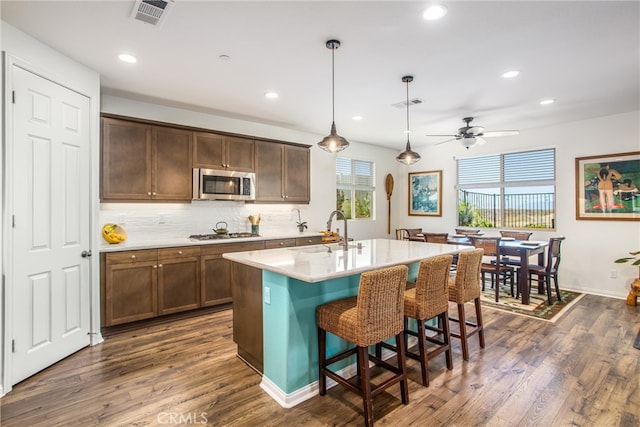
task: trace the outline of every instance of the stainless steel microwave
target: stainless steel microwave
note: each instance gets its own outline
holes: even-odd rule
[[[255,174],[250,172],[243,172],[198,168],[193,168],[193,200],[255,200]]]

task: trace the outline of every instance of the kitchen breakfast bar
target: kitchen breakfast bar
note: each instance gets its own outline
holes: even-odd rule
[[[263,374],[261,387],[283,407],[291,407],[318,394],[318,355],[315,307],[330,301],[357,295],[360,273],[400,264],[409,266],[409,280],[415,280],[420,260],[443,254],[452,254],[473,248],[468,246],[383,239],[351,241],[346,249],[340,244],[271,249],[223,254],[224,258],[232,261],[232,279],[234,306],[234,339],[238,346],[238,355]],[[346,348],[347,343],[332,335],[328,335],[327,351],[331,353]]]

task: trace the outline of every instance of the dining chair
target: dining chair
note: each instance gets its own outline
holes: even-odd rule
[[[529,240],[530,237],[533,233],[534,232],[516,231],[500,230],[501,237],[512,238],[516,240]]]
[[[395,266],[361,273],[358,296],[336,300],[317,307],[316,312],[319,359],[319,395],[326,395],[326,377],[330,378],[346,388],[360,395],[363,399],[365,426],[373,426],[373,398],[378,394],[392,385],[399,383],[402,403],[406,405],[409,401],[405,354],[405,341],[403,336],[404,324],[404,296],[408,270],[407,266]],[[395,336],[397,350],[397,366],[368,353],[368,347]],[[357,353],[357,373],[358,381],[352,381],[331,370],[329,366]],[[328,357],[326,353],[326,332],[331,333],[356,346]],[[394,374],[378,385],[371,385],[370,361]]]
[[[408,235],[408,240],[415,241],[425,241],[423,235],[418,236],[418,234],[422,234],[423,232],[421,228],[410,228],[412,229],[407,229]]]
[[[407,229],[405,228],[399,228],[395,230],[396,234],[396,240],[408,240],[409,238],[409,234]]]
[[[435,233],[425,232],[423,233],[424,237],[424,240],[429,243],[439,243],[444,244],[448,243],[448,233]]]
[[[448,371],[452,370],[451,339],[449,327],[448,306],[448,279],[453,255],[440,255],[420,261],[415,287],[406,290],[404,296],[404,335],[406,350],[406,357],[419,361],[421,367],[422,383],[425,387],[429,387],[428,360],[444,352]],[[408,335],[416,337],[418,342],[418,353],[411,351],[408,347]],[[383,342],[376,345],[376,354],[380,357],[382,347],[398,352],[397,348],[391,344]],[[417,323],[417,331],[409,328],[409,319],[415,319]],[[434,318],[438,319],[437,326],[430,326],[427,321]],[[435,348],[427,352],[427,342],[436,344]],[[436,332],[436,335],[427,335],[427,331]]]
[[[553,279],[556,293],[558,301],[561,301],[561,297],[558,280],[558,271],[561,259],[561,245],[565,238],[564,236],[550,238],[546,256],[546,261],[545,265],[532,264],[528,265],[528,273],[529,271],[528,284],[530,290],[534,279],[540,285],[545,286],[549,305],[553,304],[551,288],[551,279]]]
[[[450,302],[457,303],[458,318],[450,317],[450,321],[459,324],[459,333],[455,332],[454,330],[450,331],[450,335],[461,340],[462,354],[465,361],[469,360],[468,340],[473,334],[478,334],[480,348],[485,348],[484,329],[481,310],[480,295],[480,269],[484,252],[481,248],[460,252],[456,274],[448,279],[448,298]],[[465,303],[473,301],[476,315],[475,322],[466,318],[465,309]]]
[[[511,238],[517,240],[529,240],[533,232],[520,231],[500,230],[501,238]],[[505,256],[501,256],[501,263],[516,267],[520,265],[520,261],[519,257]],[[516,277],[518,276],[516,273]]]
[[[455,230],[456,234],[461,235],[467,236],[474,235],[479,235],[480,233],[480,229],[469,229],[455,228]]]
[[[485,275],[488,273],[491,277],[491,285],[495,290],[495,301],[499,302],[500,279],[502,278],[504,285],[507,286],[507,279],[510,279],[510,288],[511,296],[514,296],[514,283],[515,269],[511,266],[500,263],[500,237],[489,237],[469,236],[473,246],[484,250],[484,258],[481,266],[482,286],[483,291],[485,287]]]

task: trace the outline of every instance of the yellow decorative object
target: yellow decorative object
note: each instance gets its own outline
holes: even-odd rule
[[[116,244],[125,241],[127,237],[127,232],[120,226],[116,224],[110,223],[106,223],[102,228],[102,236],[104,240],[111,244]]]

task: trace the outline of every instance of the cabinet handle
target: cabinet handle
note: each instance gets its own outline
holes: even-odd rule
[[[151,192],[148,192],[148,196],[151,196]]]
[[[158,267],[161,268],[164,266],[161,264],[159,264]]]
[[[136,256],[135,255],[131,255],[131,260],[135,261],[134,260],[136,259]]]
[[[158,194],[155,192],[152,193],[154,197],[155,196]]]
[[[157,265],[153,265],[153,268],[156,269],[159,267]]]
[[[178,255],[182,255],[183,253],[182,249],[181,251],[180,249],[178,252]]]
[[[312,243],[312,240],[310,239],[309,238],[308,243]]]
[[[280,242],[279,245],[282,246],[284,245],[284,242]]]

